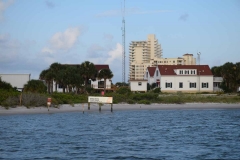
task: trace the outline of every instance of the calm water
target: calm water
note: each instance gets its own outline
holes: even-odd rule
[[[240,159],[240,110],[154,110],[144,111],[116,111],[112,113],[108,111],[101,112],[81,113],[68,113],[46,114],[22,115],[0,116],[0,159],[63,159],[159,159]]]

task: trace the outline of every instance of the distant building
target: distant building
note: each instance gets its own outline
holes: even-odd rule
[[[104,88],[104,79],[94,79],[96,80],[89,79],[88,84],[88,86],[97,90],[103,90]],[[102,64],[96,64],[95,67],[98,73],[103,69],[110,69],[109,66],[110,65]],[[107,79],[106,82],[106,90],[110,90],[111,89],[111,85],[112,81],[111,79]],[[61,84],[57,84],[57,92],[63,92],[63,86]],[[67,64],[73,66],[76,64]],[[55,86],[55,82],[53,82],[53,86]]]
[[[147,92],[147,80],[130,80],[130,90],[134,92],[134,91],[137,92]]]
[[[193,56],[193,54],[184,54],[183,57],[173,58],[163,58],[162,55],[162,51],[161,44],[159,44],[157,39],[156,39],[154,34],[150,34],[149,36],[148,34],[148,39],[145,41],[133,41],[130,43],[129,50],[129,80],[133,80],[144,79],[144,75],[147,68],[147,67],[151,67],[159,65],[196,65],[196,60]]]
[[[28,83],[29,80],[30,82],[30,78],[31,74],[0,74],[0,76],[2,80],[3,81],[4,81],[11,84],[13,86],[11,87],[16,87],[18,91],[22,91],[24,87],[24,85]]]
[[[208,65],[158,65],[155,69],[154,74],[151,67],[146,70],[145,77],[145,78],[149,83],[151,78],[152,78],[151,83],[153,80],[155,84],[156,82],[156,86],[161,88],[161,91],[166,92],[175,92],[179,91],[184,92],[213,92],[213,75]]]

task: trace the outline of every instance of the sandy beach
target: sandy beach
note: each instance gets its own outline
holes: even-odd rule
[[[141,104],[113,104],[113,112],[116,111],[140,110],[170,110],[191,109],[240,109],[240,104],[235,104],[215,103],[188,103],[184,104],[153,104],[149,105]],[[8,110],[1,106],[0,107],[0,115],[5,115],[26,114],[40,114],[55,113],[76,112],[83,112],[84,110],[84,113],[91,112],[99,112],[99,105],[97,104],[91,104],[90,106],[90,110],[88,110],[88,106],[85,102],[85,104],[75,104],[73,108],[71,105],[63,104],[65,105],[59,105],[58,108],[52,107],[50,107],[48,111],[47,107],[33,107],[29,109],[23,106],[18,106],[15,108],[9,108]],[[109,104],[103,104],[105,105],[101,106],[101,110],[102,112],[111,111],[111,105]]]

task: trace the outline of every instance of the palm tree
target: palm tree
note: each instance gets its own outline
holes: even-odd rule
[[[40,74],[39,79],[41,80],[45,80],[46,84],[47,82],[48,93],[51,93],[52,92],[51,85],[52,87],[53,76],[53,72],[49,69],[45,70],[43,70]]]
[[[100,71],[98,75],[98,79],[104,79],[104,94],[106,91],[106,79],[111,79],[113,76],[113,74],[111,70],[109,69],[104,69],[100,70]]]
[[[86,89],[89,79],[94,79],[97,72],[97,71],[94,64],[88,61],[83,62],[80,66],[80,74],[83,78],[85,82],[85,92],[86,90]]]
[[[59,84],[59,73],[62,68],[62,65],[60,63],[54,62],[56,63],[51,64],[50,69],[52,71],[53,75],[53,79],[55,82],[55,91],[57,91],[57,84]]]

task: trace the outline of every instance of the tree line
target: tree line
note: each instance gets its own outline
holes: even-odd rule
[[[222,88],[224,92],[236,92],[238,88],[240,85],[240,62],[235,63],[229,62],[228,62],[221,66],[215,66],[211,68],[212,74],[213,72],[214,77],[221,77],[223,78],[223,82],[221,83],[220,88]]]
[[[78,65],[65,64],[55,63],[51,64],[49,68],[45,70],[42,71],[39,76],[39,79],[45,81],[47,85],[47,92],[50,93],[54,92],[54,87],[56,92],[57,90],[57,85],[61,85],[65,94],[66,90],[68,91],[66,92],[76,92],[74,93],[86,92],[87,87],[92,87],[88,85],[89,81],[89,80],[104,79],[104,91],[106,91],[106,81],[107,79],[111,79],[113,76],[112,70],[108,69],[103,69],[98,72],[94,64],[88,61],[86,61]],[[53,81],[55,82],[55,87],[53,82]]]

